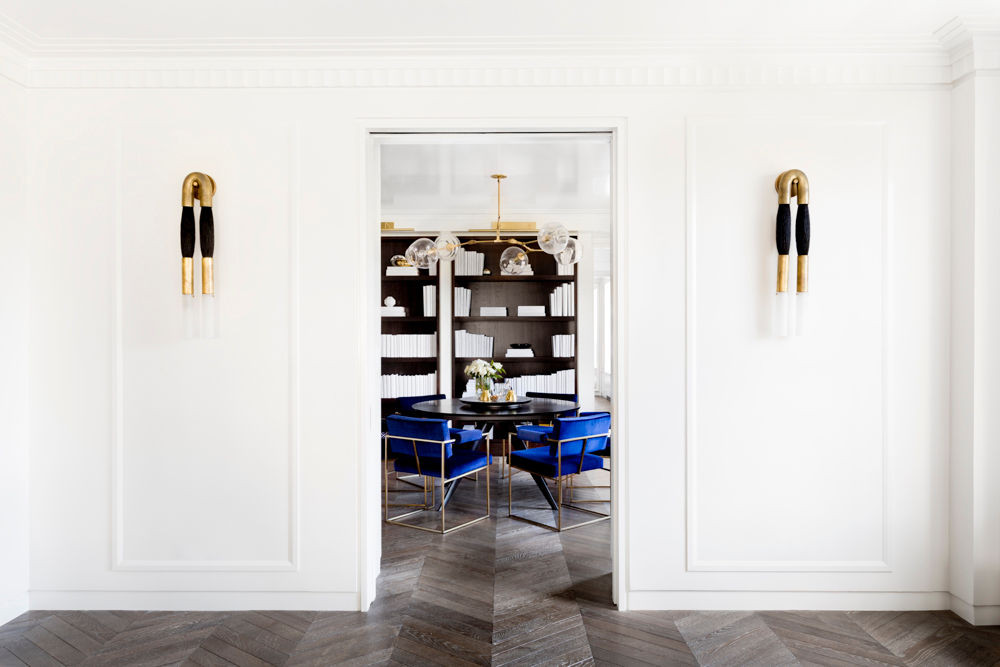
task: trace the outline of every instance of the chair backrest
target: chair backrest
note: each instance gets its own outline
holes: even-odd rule
[[[400,412],[404,414],[411,414],[413,405],[420,402],[432,400],[440,400],[445,398],[445,394],[435,394],[433,395],[399,397],[397,400],[400,408]]]
[[[550,455],[556,456],[558,452],[556,442],[562,440],[570,440],[570,442],[563,442],[561,446],[561,456],[564,457],[599,451],[606,449],[611,423],[611,416],[607,413],[596,413],[586,416],[554,419],[554,430],[548,437],[550,444]],[[596,437],[586,437],[592,435]]]
[[[447,421],[439,419],[428,419],[397,415],[388,415],[386,419],[387,425],[387,432],[389,436],[402,436],[389,438],[389,450],[395,454],[406,456],[413,456],[415,443],[417,457],[426,457],[441,458],[441,442],[451,440]],[[450,457],[452,453],[452,443],[447,443],[445,447],[445,458]],[[416,443],[406,437],[416,439]]]
[[[579,403],[579,396],[576,394],[552,393],[542,392],[526,392],[525,396],[529,398],[540,398],[549,399],[570,401],[575,403]],[[575,416],[577,411],[578,410],[570,410],[556,416]]]

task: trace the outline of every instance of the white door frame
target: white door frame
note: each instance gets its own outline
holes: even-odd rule
[[[625,378],[628,352],[624,343],[628,312],[626,258],[627,194],[627,124],[624,118],[573,116],[523,119],[449,118],[422,119],[386,118],[359,119],[358,127],[362,170],[361,187],[362,289],[358,291],[357,312],[361,327],[358,351],[359,369],[364,379],[358,395],[358,413],[362,419],[358,449],[359,475],[358,515],[358,585],[360,610],[367,611],[375,598],[381,555],[380,454],[377,446],[380,418],[380,398],[377,379],[380,366],[378,342],[381,331],[377,307],[380,295],[380,186],[377,138],[373,134],[389,132],[503,132],[530,131],[555,132],[608,131],[612,136],[612,311],[613,376],[612,519],[612,595],[620,610],[628,610],[628,529],[629,525],[627,388]]]

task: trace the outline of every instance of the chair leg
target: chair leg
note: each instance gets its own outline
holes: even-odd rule
[[[560,475],[557,479],[558,498],[557,503],[557,531],[562,532],[562,507],[563,503],[562,501],[563,477]]]

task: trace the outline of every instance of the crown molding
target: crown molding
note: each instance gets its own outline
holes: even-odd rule
[[[948,55],[952,80],[956,82],[976,72],[1000,72],[1000,18],[992,17],[956,17],[937,30],[935,35]]]
[[[947,86],[972,68],[1000,66],[1000,48],[995,58],[978,53],[996,33],[996,20],[957,18],[931,36],[801,40],[781,43],[739,40],[676,38],[658,40],[611,37],[592,38],[564,37],[413,38],[404,40],[378,38],[166,40],[88,39],[44,38],[0,14],[0,75],[36,89],[126,88],[278,88],[544,86],[551,87],[625,86],[630,87],[693,87],[697,88],[814,86],[871,88]]]

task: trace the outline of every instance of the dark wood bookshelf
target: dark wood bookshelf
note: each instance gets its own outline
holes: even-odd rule
[[[515,275],[484,275],[480,276],[456,275],[454,279],[457,285],[464,282],[499,282],[497,283],[509,282],[576,282],[576,275],[531,275],[527,276]],[[483,252],[482,246],[472,246],[478,252]],[[499,272],[498,267],[495,271]]]
[[[439,281],[437,275],[432,276],[428,275],[408,276],[389,276],[383,275],[382,278],[383,283],[402,282],[417,282],[425,284],[435,284]],[[393,253],[388,256],[390,257],[396,254],[403,254],[401,253]],[[389,258],[385,258],[386,264]],[[385,267],[383,266],[382,269],[384,273]]]
[[[533,276],[512,276],[500,275],[499,259],[501,254],[510,245],[485,243],[466,246],[467,249],[486,254],[484,267],[492,272],[488,275],[454,275],[454,285],[471,290],[471,308],[469,316],[455,317],[453,307],[452,330],[462,329],[471,333],[488,335],[494,338],[493,359],[508,368],[508,376],[537,375],[549,375],[558,371],[576,368],[576,357],[554,357],[551,336],[558,334],[577,334],[577,316],[475,316],[481,306],[507,307],[507,313],[516,313],[519,305],[543,305],[549,314],[549,294],[562,283],[577,283],[576,275],[557,275],[557,265],[553,256],[543,253],[529,253]],[[453,340],[452,380],[454,397],[462,396],[467,382],[464,372],[465,366],[477,357],[457,357]],[[536,356],[507,358],[503,354],[513,343],[529,343]],[[530,242],[535,238],[534,234],[515,237]],[[573,311],[578,313],[578,287]],[[577,374],[575,390],[579,394],[579,378]],[[471,237],[458,235],[463,242]]]
[[[569,322],[576,322],[576,316],[472,316],[454,317],[457,322],[478,322],[497,321],[521,323],[535,322],[540,323]],[[555,332],[559,334],[564,332]]]
[[[382,306],[385,298],[392,295],[396,300],[396,305],[408,308],[406,317],[381,317],[381,333],[386,334],[419,334],[424,335],[438,333],[438,317],[423,317],[423,287],[432,284],[440,288],[439,275],[430,275],[425,269],[417,276],[385,276],[384,272],[392,256],[404,254],[407,247],[416,239],[427,234],[398,235],[382,235],[381,244],[381,299],[378,307]],[[436,355],[432,357],[381,357],[381,374],[422,375],[432,372],[438,372],[437,387],[431,393],[437,393],[444,382],[440,376],[440,338],[439,334]],[[398,403],[396,398],[382,398],[382,418],[397,411]]]

